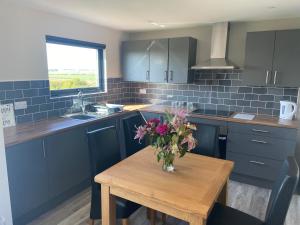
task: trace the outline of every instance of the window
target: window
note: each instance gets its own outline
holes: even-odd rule
[[[104,79],[104,53],[105,45],[69,39],[51,36],[46,36],[47,59],[48,63],[48,73],[50,86],[51,96],[60,96],[77,94],[79,90],[86,93],[104,91],[105,86]]]

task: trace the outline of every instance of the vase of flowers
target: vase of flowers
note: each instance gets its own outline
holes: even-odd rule
[[[148,138],[149,142],[156,150],[156,154],[158,162],[162,161],[162,168],[164,171],[173,172],[175,169],[174,165],[174,161],[176,157],[180,158],[184,156],[188,152],[195,148],[196,144],[196,140],[193,136],[193,130],[197,130],[196,129],[195,125],[188,123],[186,117],[186,113],[184,110],[180,110],[173,113],[166,112],[166,120],[161,120],[156,118],[148,120],[144,126],[137,127],[135,139],[139,139],[139,141],[146,137]]]

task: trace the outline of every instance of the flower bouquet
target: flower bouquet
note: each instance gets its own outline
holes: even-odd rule
[[[162,168],[164,170],[170,172],[174,171],[174,160],[176,156],[180,158],[184,156],[186,152],[188,152],[195,148],[196,144],[196,140],[193,136],[193,130],[197,130],[195,126],[187,122],[186,116],[186,112],[184,110],[180,110],[173,113],[166,112],[166,120],[162,121],[158,119],[151,119],[145,123],[146,125],[138,127],[136,131],[135,139],[142,140],[145,136],[148,137],[150,144],[156,149],[156,153],[158,162],[161,160],[163,161]]]

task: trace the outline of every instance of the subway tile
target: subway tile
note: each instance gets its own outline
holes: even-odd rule
[[[251,101],[241,100],[237,100],[237,105],[240,106],[250,106]]]
[[[231,80],[219,80],[219,85],[227,86],[231,86]]]
[[[13,83],[14,85],[14,89],[17,89],[15,90],[20,89],[29,89],[30,87],[30,81],[15,81]]]
[[[45,84],[44,80],[32,80],[30,83],[30,87],[33,88],[45,88]]]
[[[267,93],[273,95],[283,95],[283,88],[268,88]]]
[[[274,99],[274,95],[260,95],[259,98],[260,101],[274,101],[275,97]]]
[[[250,87],[241,87],[238,89],[238,93],[252,93],[252,88]]]
[[[265,108],[266,104],[265,102],[257,101],[251,101],[251,107],[260,107]]]
[[[38,96],[38,89],[29,89],[27,90],[23,90],[23,93],[24,97],[33,97]]]
[[[25,108],[25,113],[28,114],[35,113],[39,112],[40,108],[40,106],[39,105],[35,105],[33,106],[28,106],[26,110]]]
[[[267,94],[267,88],[263,87],[254,87],[253,89],[253,93],[258,94]]]
[[[244,99],[247,100],[258,100],[258,95],[254,94],[245,94],[245,95]]]
[[[5,100],[5,91],[0,91],[0,101]]]
[[[6,99],[10,99],[21,98],[23,97],[23,94],[21,90],[8,90],[10,91],[6,91]]]
[[[49,88],[40,88],[42,89],[38,89],[38,95],[41,96],[49,96],[50,95],[50,91]]]
[[[13,90],[13,82],[7,81],[9,82],[0,82],[0,91],[11,90]]]
[[[273,111],[272,109],[260,108],[258,108],[258,114],[265,115],[272,115]]]
[[[33,97],[32,100],[32,105],[42,104],[46,103],[46,99],[45,96],[42,96],[38,97]]]
[[[298,89],[294,88],[285,88],[284,91],[284,95],[286,95],[297,96],[298,94]]]
[[[33,121],[39,121],[45,119],[49,118],[48,117],[47,112],[40,112],[38,113],[34,113],[33,116]]]
[[[23,115],[15,117],[17,118],[16,121],[17,123],[21,123],[32,122],[33,121],[33,117],[32,114],[26,114],[28,115]]]

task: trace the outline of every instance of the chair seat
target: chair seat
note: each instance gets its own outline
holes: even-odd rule
[[[207,221],[207,225],[262,225],[266,224],[262,221],[254,217],[240,211],[227,206],[221,205],[223,204],[216,203]]]
[[[141,207],[141,206],[135,203],[121,198],[117,198],[116,201],[116,214],[117,218],[127,218],[138,209]]]

